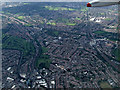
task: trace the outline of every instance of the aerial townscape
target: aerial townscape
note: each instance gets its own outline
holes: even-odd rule
[[[120,40],[118,37],[118,6],[114,5],[114,6],[101,7],[93,8],[87,8],[86,3],[82,2],[63,2],[59,3],[55,2],[36,2],[38,3],[32,2],[25,3],[15,2],[7,2],[2,4],[2,11],[0,11],[0,15],[2,18],[2,87],[5,88],[119,88],[120,84],[119,75],[120,77],[120,50],[118,47],[118,43]]]

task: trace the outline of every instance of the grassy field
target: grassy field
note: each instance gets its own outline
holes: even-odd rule
[[[46,55],[42,54],[45,53],[49,50],[45,47],[42,47],[42,53],[38,58],[36,62],[36,67],[40,69],[43,68],[49,68],[51,61],[52,60],[50,60],[48,55]]]
[[[75,26],[77,24],[75,23],[66,23],[66,25],[71,26]]]
[[[105,13],[100,13],[100,15],[105,15]]]
[[[76,20],[81,20],[81,18],[76,18]]]
[[[119,40],[116,38],[111,38],[109,39],[108,40],[115,42]]]
[[[107,32],[103,31],[96,31],[93,33],[98,34],[103,34]]]
[[[48,50],[46,47],[42,47],[42,53],[46,53]]]
[[[70,8],[58,7],[46,6],[45,7],[46,9],[51,10],[57,11],[60,10],[64,11],[65,10],[74,11],[75,9]]]
[[[49,25],[56,25],[56,23],[46,23]]]
[[[35,53],[35,49],[33,44],[31,43],[33,42],[29,42],[21,38],[13,36],[4,35],[3,37],[3,41],[2,48],[5,49],[13,49],[18,50],[22,52],[23,52],[23,56],[33,55]]]
[[[81,9],[82,12],[84,12],[88,11],[88,8],[85,8]]]
[[[24,16],[21,16],[17,17],[18,19],[23,20],[24,18]]]
[[[67,18],[59,18],[55,21],[58,23],[63,23],[65,25],[71,26],[75,26],[77,24],[75,22],[71,21]],[[77,20],[81,20],[81,18],[74,18]]]
[[[109,18],[105,18],[104,20],[105,20],[109,21],[113,19]]]
[[[59,31],[51,30],[47,30],[47,32],[46,33],[51,36],[56,37],[60,34]]]
[[[117,60],[120,61],[120,49],[118,48],[113,51],[113,52],[116,57]]]
[[[4,13],[4,11],[0,11],[0,13]]]
[[[25,24],[25,26],[28,26],[29,27],[33,25],[29,24]]]
[[[54,35],[58,36],[59,32],[57,31],[52,32],[54,33]]]
[[[61,23],[68,23],[69,21],[69,19],[60,17],[56,19],[56,22]]]
[[[113,88],[107,83],[109,82],[104,81],[102,82],[100,82],[100,87],[103,88]]]
[[[38,59],[36,64],[37,68],[41,69],[42,68],[49,68],[51,61],[50,59],[44,58],[40,58]]]

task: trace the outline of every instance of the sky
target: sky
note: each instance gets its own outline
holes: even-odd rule
[[[89,2],[91,0],[0,0],[2,2]]]
[[[2,2],[88,2],[93,0],[0,0]],[[94,1],[107,2],[116,2],[120,1],[120,0],[96,0]]]

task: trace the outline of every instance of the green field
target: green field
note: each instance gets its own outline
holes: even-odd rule
[[[17,17],[18,19],[23,20],[24,18],[24,16],[21,16]]]
[[[76,20],[81,20],[81,18],[76,18]]]
[[[29,27],[33,25],[29,24],[25,24],[25,26],[28,26]]]
[[[109,39],[108,40],[115,42],[119,40],[116,38],[111,38]]]
[[[7,12],[5,13],[10,15],[12,13]]]
[[[103,34],[107,32],[103,31],[96,31],[93,33],[98,34]]]
[[[49,25],[56,25],[56,23],[46,23]]]
[[[105,13],[100,13],[100,15],[105,15]]]
[[[60,10],[64,11],[65,10],[74,11],[75,9],[70,8],[58,7],[46,6],[45,7],[46,9],[51,10],[57,11]]]
[[[113,19],[109,18],[105,18],[104,20],[105,20],[109,21]]]
[[[69,22],[69,19],[60,17],[56,19],[56,22],[62,23],[66,23]]]
[[[66,23],[66,25],[71,26],[75,26],[77,24],[75,23]]]
[[[114,50],[113,53],[116,57],[117,60],[120,61],[120,49],[118,48]]]
[[[36,64],[37,68],[41,69],[44,68],[49,68],[51,61],[50,59],[46,58],[42,58],[44,57],[38,59]]]
[[[47,32],[46,33],[51,36],[55,37],[59,35],[60,34],[59,31],[51,30],[47,30]]]
[[[45,47],[42,47],[42,52],[40,56],[38,58],[36,62],[36,67],[39,69],[45,68],[49,68],[51,61],[52,60],[50,60],[48,55],[44,55],[43,53],[45,53],[49,50]]]
[[[65,25],[71,26],[75,26],[77,24],[75,22],[71,21],[69,20],[71,19],[65,18],[57,18],[56,22],[59,23],[63,23]],[[77,20],[81,20],[81,18],[74,18]]]
[[[88,8],[85,8],[81,9],[82,12],[84,12],[88,11]]]
[[[42,47],[42,53],[46,53],[48,50],[46,47]]]
[[[0,13],[4,13],[4,11],[0,11]]]
[[[109,82],[103,81],[101,82],[100,83],[100,87],[103,88],[113,88],[107,83]]]
[[[52,32],[54,33],[54,35],[58,36],[59,34],[59,32],[57,31]]]
[[[33,55],[35,53],[35,49],[33,44],[31,43],[33,42],[29,42],[24,39],[18,37],[6,35],[3,35],[3,41],[2,48],[5,49],[13,49],[21,51],[23,54],[23,56]]]

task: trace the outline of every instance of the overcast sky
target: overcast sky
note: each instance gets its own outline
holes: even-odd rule
[[[91,0],[0,0],[0,1],[5,2],[87,2]]]
[[[88,2],[93,0],[0,0],[2,2]],[[107,2],[116,2],[120,1],[120,0],[96,0],[94,1]]]

